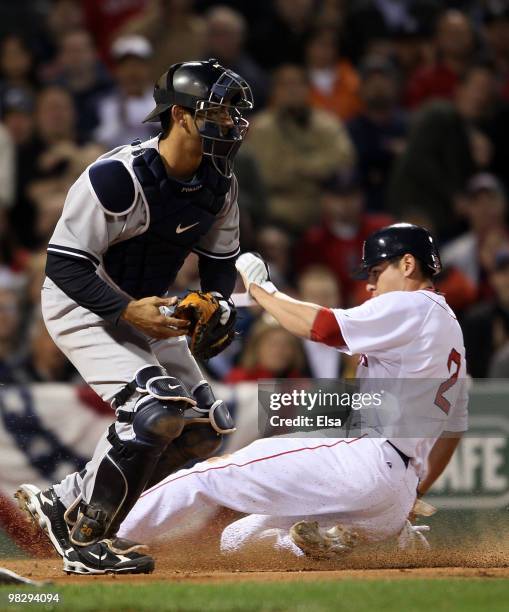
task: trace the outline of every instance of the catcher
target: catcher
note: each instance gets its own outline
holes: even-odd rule
[[[42,290],[42,312],[51,337],[94,390],[115,409],[116,419],[98,444],[92,459],[80,473],[73,473],[43,492],[30,484],[21,485],[16,494],[20,505],[46,533],[61,558],[68,573],[91,574],[152,572],[155,563],[143,545],[116,537],[117,529],[142,492],[191,459],[207,457],[218,449],[222,435],[235,430],[225,403],[215,398],[189,349],[185,336],[191,336],[191,349],[196,357],[208,358],[224,349],[232,341],[236,310],[227,302],[236,281],[235,259],[239,251],[237,182],[232,170],[233,159],[250,125],[241,114],[254,106],[250,88],[240,76],[211,60],[173,65],[156,83],[154,93],[156,107],[144,121],[160,121],[162,133],[152,140],[119,147],[103,155],[82,174],[69,191],[62,214],[48,247],[45,283]],[[202,293],[190,294],[178,304],[176,298],[163,297],[190,251],[198,254]]]

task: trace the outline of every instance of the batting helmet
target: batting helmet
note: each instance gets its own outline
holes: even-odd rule
[[[429,231],[423,227],[407,223],[397,223],[383,228],[370,235],[364,243],[361,265],[353,276],[358,279],[367,279],[369,268],[379,263],[408,253],[414,255],[434,275],[441,271],[441,262],[435,240]]]
[[[233,159],[247,132],[250,123],[241,115],[243,111],[252,109],[254,105],[252,93],[248,83],[240,76],[234,72],[221,66],[214,58],[206,61],[197,61],[174,64],[159,78],[154,89],[155,109],[145,118],[144,122],[159,121],[162,114],[174,105],[182,106],[194,112],[194,118],[200,117],[205,120],[198,127],[203,143],[203,154],[211,157],[216,169],[225,176],[230,176],[232,169]],[[232,120],[232,127],[226,128],[217,120],[217,116],[210,112],[219,108],[226,109]]]

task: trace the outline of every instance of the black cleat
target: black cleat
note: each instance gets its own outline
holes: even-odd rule
[[[102,539],[97,543],[85,546],[70,546],[65,550],[64,559],[64,571],[70,574],[99,574],[118,573],[129,574],[151,573],[154,569],[154,559],[147,554],[148,546],[120,538]]]
[[[15,494],[20,508],[27,513],[33,523],[45,533],[57,552],[63,559],[63,570],[69,574],[150,573],[154,570],[154,560],[147,553],[148,547],[143,545],[119,538],[104,539],[94,544],[86,546],[75,546],[70,543],[69,530],[65,517],[66,508],[59,499],[52,487],[42,491],[32,484],[22,484]]]
[[[53,486],[43,491],[30,484],[22,484],[18,489],[14,496],[17,499],[20,509],[26,512],[36,527],[40,528],[46,535],[59,555],[64,558],[65,551],[70,546],[68,525],[65,520],[64,516],[66,509],[55,493]]]

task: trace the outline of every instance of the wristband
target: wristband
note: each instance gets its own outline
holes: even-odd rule
[[[270,294],[275,294],[278,290],[275,286],[271,281],[263,281],[259,286],[265,291]]]

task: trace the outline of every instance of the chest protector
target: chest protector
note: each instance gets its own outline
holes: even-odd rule
[[[168,176],[160,156],[156,149],[148,148],[136,155],[133,164],[133,170],[141,186],[149,209],[150,221],[147,230],[141,235],[111,246],[103,257],[103,265],[110,278],[123,290],[136,299],[155,295],[162,296],[173,282],[186,257],[210,229],[223,206],[232,180],[221,176],[205,158],[192,182],[182,182]]]

